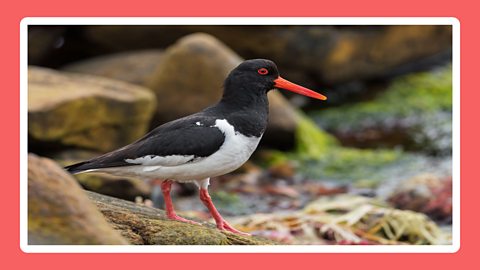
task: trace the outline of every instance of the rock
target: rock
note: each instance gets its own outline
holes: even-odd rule
[[[151,193],[151,187],[144,181],[137,178],[125,177],[112,176],[108,174],[100,173],[87,173],[83,174],[78,174],[74,176],[82,186],[87,190],[106,195],[131,201],[135,201],[135,197],[149,198]]]
[[[161,63],[163,56],[163,50],[151,49],[152,50],[132,51],[106,55],[75,62],[67,65],[62,68],[62,70],[100,76],[123,81],[144,86]]]
[[[162,63],[152,76],[153,79],[146,85],[156,93],[158,105],[154,123],[156,125],[196,112],[215,103],[221,98],[223,81],[230,71],[242,61],[240,57],[214,37],[204,34],[194,34],[183,38],[166,50]],[[298,121],[295,110],[278,92],[269,92],[270,103],[269,130],[265,137],[265,141],[271,145],[288,147],[293,145],[294,131]]]
[[[138,178],[115,176],[108,174],[91,172],[89,173],[82,173],[73,175],[83,188],[87,190],[106,195],[131,201],[135,201],[136,197],[149,198],[152,190],[150,184],[143,180]],[[75,149],[77,150],[70,149],[63,151],[57,152],[50,156],[50,157],[56,161],[62,166],[66,166],[93,158],[101,154],[102,153]]]
[[[197,32],[204,32],[214,36],[245,58],[266,58],[271,59],[281,66],[281,70],[292,79],[298,80],[307,74],[307,80],[319,83],[332,85],[351,81],[378,78],[415,69],[416,66],[435,62],[438,58],[447,58],[451,50],[451,27],[438,25],[368,26],[330,26],[323,26],[88,26],[83,29],[85,37],[89,41],[112,51],[127,50],[167,46],[182,36]]]
[[[53,55],[55,55],[57,49],[63,44],[64,40],[62,36],[66,33],[68,27],[62,26],[29,26],[28,33],[28,63],[31,65],[37,65],[44,62]]]
[[[155,107],[155,99],[151,92],[147,89],[122,82],[94,76],[59,72],[48,69],[36,67],[29,67],[28,123],[29,127],[29,147],[34,151],[46,152],[62,147],[74,147],[98,150],[104,152],[130,143],[145,133]]]
[[[389,197],[388,202],[397,208],[410,210],[424,213],[434,220],[439,222],[451,224],[452,218],[452,177],[442,177],[432,174],[421,174],[404,181],[400,182]]]
[[[296,133],[296,152],[287,153],[278,151],[260,152],[262,160],[268,164],[280,164],[284,162],[295,162],[296,171],[304,178],[312,180],[331,181],[350,185],[354,188],[371,189],[384,184],[389,186],[393,183],[410,178],[420,173],[434,173],[440,175],[451,175],[451,159],[444,157],[437,158],[418,154],[407,153],[398,149],[361,149],[343,146],[331,135],[318,128],[315,123],[304,116],[298,126]]]
[[[75,180],[53,161],[45,158],[41,158],[33,154],[29,154],[28,159],[28,240],[31,245],[41,244],[45,245],[50,244],[74,244],[91,245],[106,244],[110,245],[127,244],[127,241],[109,225],[102,215],[90,201]]]
[[[255,237],[243,236],[220,231],[212,224],[203,223],[201,226],[168,220],[165,215],[164,211],[157,209],[98,194],[91,192],[87,192],[89,197],[97,206],[111,224],[132,244],[145,245],[252,245],[265,245],[276,244],[273,242]]]
[[[295,139],[295,132],[300,121],[300,118],[296,109],[278,92],[274,91],[270,91],[268,94],[269,104],[269,113],[268,126],[262,140],[262,143],[281,150],[291,149],[294,145]]]
[[[241,59],[232,51],[220,42],[211,36],[203,34],[196,34],[180,39],[177,43],[166,50],[163,63],[155,72],[147,86],[155,92],[157,99],[157,109],[155,125],[189,114],[194,113],[210,105],[221,98],[223,81],[230,71],[240,63]]]
[[[401,147],[406,150],[419,151],[431,155],[447,156],[451,155],[452,143],[452,73],[451,66],[446,66],[429,72],[415,73],[395,79],[389,87],[372,100],[324,110],[313,115],[319,125],[336,136],[343,145],[365,148],[384,148]]]

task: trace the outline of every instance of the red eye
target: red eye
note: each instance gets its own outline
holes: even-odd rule
[[[265,68],[260,68],[259,70],[258,68],[258,72],[260,75],[264,75],[268,74],[268,70]]]

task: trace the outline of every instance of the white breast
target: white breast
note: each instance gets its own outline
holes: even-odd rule
[[[224,133],[225,139],[223,144],[218,151],[207,157],[195,159],[191,162],[192,156],[179,156],[179,155],[163,157],[157,156],[148,156],[126,161],[131,163],[138,164],[138,166],[129,166],[105,169],[104,171],[115,174],[136,176],[153,179],[153,178],[170,179],[180,181],[187,181],[198,180],[221,175],[228,173],[236,169],[246,162],[257,147],[262,136],[258,137],[253,136],[249,137],[235,131],[234,127],[224,119],[217,119],[214,126]]]

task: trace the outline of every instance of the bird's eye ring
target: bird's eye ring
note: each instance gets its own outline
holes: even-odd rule
[[[268,70],[265,68],[260,68],[259,70],[258,68],[258,73],[261,75],[267,75],[268,74]]]

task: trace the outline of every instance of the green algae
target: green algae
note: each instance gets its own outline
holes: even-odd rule
[[[415,73],[395,79],[388,88],[372,100],[355,104],[350,104],[311,113],[316,123],[326,130],[334,134],[344,145],[374,148],[390,148],[399,146],[408,151],[420,152],[434,156],[451,156],[452,138],[452,70],[451,64],[431,71]]]
[[[300,121],[296,131],[296,146],[295,151],[290,152],[270,151],[266,157],[267,164],[272,165],[287,162],[292,162],[296,163],[298,171],[304,177],[313,179],[339,181],[344,182],[354,182],[355,186],[364,187],[369,187],[377,185],[381,181],[388,179],[396,175],[406,174],[406,171],[415,172],[422,169],[427,164],[423,157],[415,155],[408,154],[400,150],[384,149],[360,149],[341,146],[336,138],[324,131],[305,115],[300,115]]]
[[[391,118],[398,118],[435,113],[439,111],[451,111],[452,105],[452,69],[450,65],[434,71],[418,73],[404,76],[395,80],[383,93],[379,95],[373,100],[352,105],[351,104],[338,107],[315,113],[314,117],[327,129],[346,127],[350,128],[363,125],[365,121],[373,122]]]

